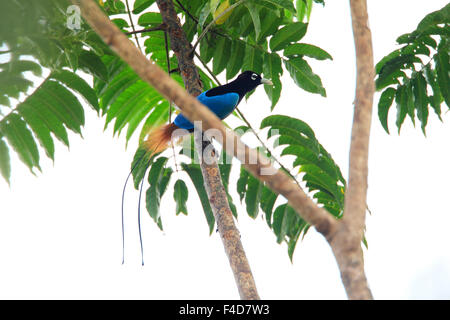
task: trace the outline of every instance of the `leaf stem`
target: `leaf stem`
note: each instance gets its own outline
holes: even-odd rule
[[[195,44],[194,45],[192,50],[195,51],[196,47],[197,47],[201,40],[206,34],[209,30],[216,22],[219,19],[229,12],[230,12],[236,7],[243,3],[243,2],[247,0],[241,0],[232,5],[222,12],[211,21],[203,31],[198,38]]]

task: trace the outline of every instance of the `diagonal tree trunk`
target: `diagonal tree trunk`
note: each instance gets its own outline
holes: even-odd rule
[[[259,297],[251,270],[242,245],[239,232],[234,222],[234,218],[230,209],[226,192],[222,183],[219,168],[216,160],[212,151],[207,148],[203,151],[203,136],[200,132],[196,132],[195,141],[195,147],[199,155],[200,165],[204,181],[204,185],[216,220],[218,231],[220,235],[234,275],[241,299],[250,300],[260,299]],[[195,63],[194,65],[192,46],[188,41],[182,28],[175,10],[173,4],[172,0],[156,0],[160,12],[170,38],[171,48],[177,57],[179,69],[185,85],[186,89],[191,95],[196,96],[202,92],[202,85]]]

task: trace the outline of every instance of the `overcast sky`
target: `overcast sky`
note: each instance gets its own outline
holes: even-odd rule
[[[164,232],[160,232],[144,210],[142,222],[146,266],[141,267],[137,226],[137,208],[138,192],[130,186],[126,195],[126,261],[122,266],[121,223],[121,191],[137,144],[135,136],[125,150],[125,137],[113,138],[110,128],[103,133],[104,119],[97,118],[94,112],[87,112],[83,138],[72,134],[70,151],[57,142],[55,163],[42,158],[43,173],[33,177],[13,152],[11,189],[0,180],[0,298],[47,298],[194,299],[237,299],[239,295],[219,235],[215,232],[211,237],[194,187],[189,183],[189,215],[176,217],[172,192],[167,192],[161,202]],[[443,113],[442,124],[431,110],[426,137],[406,119],[399,137],[395,128],[395,109],[390,114],[391,135],[386,135],[379,122],[375,105],[370,146],[368,204],[372,213],[367,219],[367,238],[370,250],[365,250],[366,274],[375,299],[450,298],[450,232],[450,210],[448,205],[450,173],[448,167],[450,160],[448,141],[450,135],[449,114]],[[334,61],[312,61],[313,70],[320,75],[327,92],[327,99],[298,89],[288,76],[284,76],[282,96],[273,113],[291,115],[307,122],[314,130],[319,140],[332,155],[347,178],[349,145],[352,118],[355,80],[354,51],[348,1],[328,1],[325,8],[315,5],[307,36],[301,41],[320,46],[333,55]],[[275,236],[260,216],[255,220],[248,217],[244,208],[238,205],[239,218],[237,223],[261,298],[266,299],[346,299],[333,253],[322,236],[312,230],[297,245],[292,264],[288,258],[286,244],[278,245]],[[443,7],[448,1],[390,0],[368,0],[369,14],[376,62],[394,49],[396,36],[413,31],[425,14]],[[256,127],[270,112],[270,104],[262,87],[239,107]],[[181,173],[173,176],[170,191],[176,178],[186,176]],[[231,182],[236,182],[237,164]],[[240,203],[237,194],[233,193],[235,204]],[[239,125],[238,120],[232,119],[229,124]]]

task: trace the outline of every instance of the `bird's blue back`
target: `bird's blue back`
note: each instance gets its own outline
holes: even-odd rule
[[[219,95],[211,96],[206,96],[207,90],[201,94],[197,98],[201,103],[205,105],[221,119],[223,119],[233,112],[239,101],[239,93],[231,92]],[[190,130],[194,128],[193,124],[188,120],[180,113],[174,120],[174,124],[183,129]]]

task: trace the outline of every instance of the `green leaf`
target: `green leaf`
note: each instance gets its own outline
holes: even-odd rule
[[[145,27],[152,25],[160,25],[162,22],[162,18],[160,13],[158,12],[147,12],[139,16],[138,23],[138,25]]]
[[[7,181],[10,186],[11,169],[10,164],[10,159],[8,147],[3,139],[0,139],[0,172],[5,180]]]
[[[417,27],[417,32],[422,32],[424,31],[431,26],[437,25],[440,24],[448,24],[450,20],[450,4],[447,4],[446,6],[439,10],[433,12],[425,16],[420,22]]]
[[[238,179],[236,188],[241,201],[241,203],[245,195],[247,188],[247,184],[249,177],[250,174],[248,172],[244,167],[245,166],[241,166],[240,170],[240,174],[239,179]]]
[[[81,134],[81,128],[84,124],[84,109],[76,97],[68,90],[57,82],[50,80],[48,80],[41,85],[40,89],[35,91],[33,94],[33,99],[35,99],[41,104],[47,108],[61,121],[70,129],[76,133]]]
[[[438,48],[438,53],[433,57],[436,64],[435,70],[436,68],[437,78],[441,92],[448,107],[450,108],[450,88],[449,73],[450,69],[449,64],[449,60],[448,45],[442,41]]]
[[[404,86],[398,86],[396,94],[395,99],[397,106],[397,114],[396,125],[398,129],[398,133],[399,132],[402,125],[407,114],[408,109],[407,100],[407,94],[406,87]]]
[[[173,169],[170,167],[166,167],[164,170],[164,171],[160,180],[159,186],[159,190],[161,197],[162,197],[167,189],[167,186],[170,181],[171,175],[172,177]]]
[[[299,41],[306,33],[307,28],[307,24],[300,22],[294,22],[284,27],[277,31],[270,41],[270,48],[272,51],[276,51],[284,49],[291,43]]]
[[[150,185],[146,193],[146,207],[149,214],[152,218],[162,230],[162,226],[160,214],[160,202],[161,196],[159,186],[160,186],[160,182],[164,172],[164,167],[168,159],[164,157],[159,157],[152,165],[148,177],[148,181]]]
[[[408,79],[409,80],[405,82],[406,90],[405,88],[406,93],[407,103],[407,112],[414,126],[415,126],[415,113],[414,96],[412,84],[412,82]]]
[[[280,243],[284,240],[297,215],[297,214],[288,204],[284,204],[277,207],[274,212],[273,217],[273,230],[277,237],[277,242]]]
[[[255,72],[259,74],[261,74],[263,69],[263,51],[260,50],[251,46],[247,46],[246,49],[242,70],[250,70]]]
[[[265,186],[264,185],[261,195],[261,200],[260,205],[261,209],[265,214],[265,219],[269,227],[273,226],[272,225],[272,214],[274,205],[276,200],[278,196],[278,194],[274,193],[271,189]]]
[[[303,89],[309,92],[313,93],[317,93],[326,98],[326,92],[322,84],[320,77],[314,73],[308,63],[300,57],[297,58],[294,58],[284,61],[286,68],[297,85]]]
[[[108,74],[106,66],[98,56],[90,51],[83,50],[80,54],[78,58],[79,67],[88,73],[93,75],[99,78],[104,81],[108,81]]]
[[[42,120],[31,105],[27,105],[27,101],[23,102],[18,109],[20,114],[32,130],[37,139],[39,140],[40,144],[44,149],[47,155],[50,159],[54,160],[54,153],[55,149],[53,140],[50,134],[50,130]]]
[[[378,77],[376,80],[376,89],[379,90],[391,84],[399,83],[397,79],[401,76],[406,76],[401,70],[411,65],[416,62],[417,63],[423,62],[417,57],[413,54],[403,54],[385,62],[378,73]],[[376,65],[379,66],[379,64]]]
[[[0,133],[4,135],[8,141],[8,142],[18,154],[21,161],[25,163],[33,174],[33,168],[35,167],[41,170],[39,164],[39,152],[37,146],[31,133],[27,127],[25,121],[17,114],[11,112],[5,120],[0,123]]]
[[[136,151],[133,160],[131,164],[131,172],[133,176],[133,180],[135,189],[137,190],[139,189],[139,185],[144,177],[146,171],[149,166],[151,158],[150,155],[151,155],[148,151],[141,147],[139,147]]]
[[[187,209],[186,204],[188,197],[188,190],[184,181],[180,179],[181,180],[177,180],[174,186],[174,194],[173,192],[174,199],[176,203],[176,216],[180,213],[187,215]]]
[[[134,3],[133,9],[132,12],[134,14],[138,14],[140,13],[152,5],[155,1],[156,0],[136,0]]]
[[[258,7],[256,6],[252,3],[248,2],[244,2],[244,4],[247,8],[248,9],[253,22],[254,27],[255,31],[256,38],[258,41],[261,31],[261,24],[260,20]]]
[[[429,102],[431,106],[434,110],[436,114],[442,122],[441,113],[441,107],[440,107],[442,100],[441,95],[441,91],[438,83],[437,82],[437,76],[435,72],[431,69],[430,65],[425,66],[425,73],[426,79],[428,83],[431,87],[433,91],[433,95],[429,97]]]
[[[296,12],[296,10],[291,0],[259,0],[256,2],[267,2],[277,6],[281,8],[283,8],[294,13]]]
[[[203,179],[201,171],[199,165],[195,164],[190,164],[182,163],[181,165],[183,169],[187,172],[193,183],[196,189],[199,196],[208,225],[210,234],[213,232],[214,228],[215,220],[209,201],[206,191],[204,187]]]
[[[74,73],[66,70],[62,70],[58,71],[53,71],[49,78],[57,80],[63,83],[70,88],[82,95],[91,106],[94,110],[99,111],[99,107],[98,100],[96,92],[92,89],[90,85],[87,84],[85,80],[84,80]]]
[[[378,113],[379,119],[383,127],[388,134],[389,134],[388,123],[388,113],[393,101],[396,91],[394,88],[390,87],[383,91],[383,92],[380,97],[380,99],[378,105]]]
[[[214,54],[217,41],[217,37],[211,36],[206,35],[200,42],[200,56],[201,60],[205,63],[207,63],[212,59]],[[232,54],[234,53],[233,51]]]
[[[211,7],[209,2],[206,2],[204,6],[202,8],[199,15],[198,19],[198,23],[197,27],[198,29],[198,33],[201,34],[203,26],[211,12]]]
[[[426,87],[427,85],[426,81],[422,73],[417,73],[413,76],[412,80],[414,96],[415,100],[415,104],[417,112],[417,116],[421,122],[422,131],[425,135],[425,128],[427,123],[428,117],[428,100]]]
[[[263,119],[259,128],[262,129],[269,126],[273,129],[288,128],[293,130],[304,135],[313,140],[316,140],[315,135],[313,131],[309,125],[302,120],[283,115],[272,115]]]
[[[246,207],[248,215],[254,219],[258,216],[259,206],[263,185],[260,181],[251,175],[248,175],[247,188],[245,196]]]
[[[284,55],[288,57],[294,56],[306,56],[320,60],[332,59],[331,55],[324,50],[316,46],[308,44],[302,43],[297,43],[290,45],[283,51]]]
[[[223,71],[227,65],[230,55],[230,51],[231,45],[230,41],[226,38],[225,37],[221,37],[217,40],[216,47],[214,53],[213,66],[213,70],[212,70],[215,75],[217,75]]]
[[[279,100],[281,93],[282,85],[280,79],[281,74],[282,75],[283,71],[281,63],[281,58],[275,53],[270,54],[265,52],[264,56],[263,69],[263,73],[265,77],[271,79],[273,83],[273,86],[265,85],[264,87],[265,91],[272,103],[271,108],[271,112]]]
[[[231,55],[228,62],[226,69],[226,78],[227,80],[235,77],[241,68],[243,64],[243,57],[245,54],[245,46],[243,42],[239,41],[232,41],[231,48]]]

